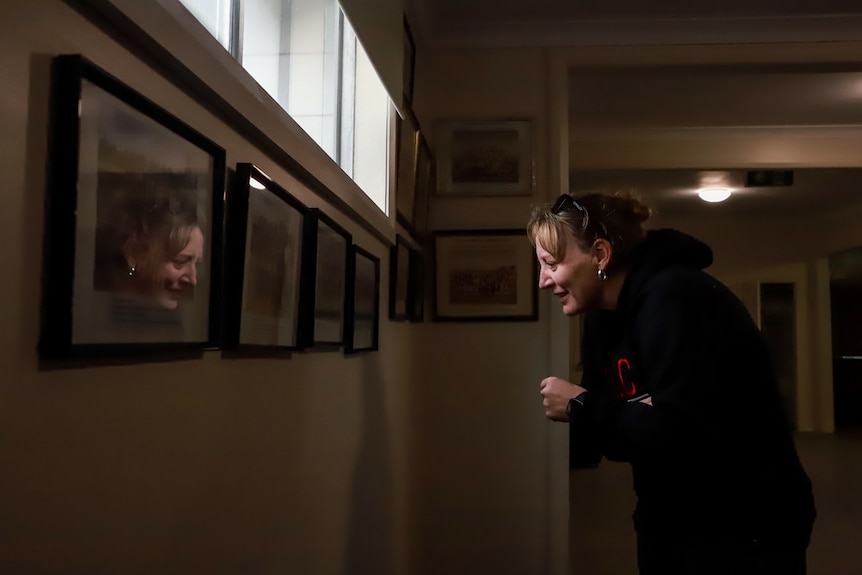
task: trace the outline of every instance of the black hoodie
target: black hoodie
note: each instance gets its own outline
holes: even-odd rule
[[[790,539],[806,545],[815,514],[810,482],[799,461],[768,350],[759,331],[743,304],[727,287],[702,270],[712,263],[712,251],[704,243],[680,232],[668,229],[651,231],[633,251],[615,311],[590,312],[585,318],[582,355],[584,370],[582,385],[591,391],[583,411],[572,421],[572,455],[584,455],[592,444],[607,459],[631,462],[638,501],[635,519],[637,529],[684,537],[717,537],[784,541]],[[648,393],[652,399],[652,407],[638,400]]]

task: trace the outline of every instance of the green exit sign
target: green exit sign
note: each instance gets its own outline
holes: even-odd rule
[[[747,171],[746,187],[784,187],[793,185],[793,170],[760,170],[756,171]]]

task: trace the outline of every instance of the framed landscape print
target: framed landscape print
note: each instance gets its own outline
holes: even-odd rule
[[[352,246],[350,264],[348,268],[348,297],[345,348],[345,353],[353,353],[365,351],[374,351],[378,349],[379,331],[380,273],[380,259],[356,245]]]
[[[224,348],[299,349],[302,338],[300,321],[302,241],[306,207],[252,164],[242,163],[237,165],[234,181],[229,191],[226,224],[226,303]]]
[[[300,312],[300,321],[302,337],[302,347],[325,346],[342,346],[344,342],[345,313],[347,298],[347,270],[352,236],[321,210],[313,207],[308,211],[303,236],[302,306]]]
[[[52,76],[41,326],[39,350],[43,358],[110,352],[156,351],[218,347],[221,342],[221,266],[225,152],[221,147],[158,105],[78,55],[57,56],[52,63]]]
[[[434,309],[434,321],[533,321],[538,319],[538,266],[534,251],[523,229],[512,230],[450,231],[434,233],[433,241],[435,290]]]
[[[492,196],[508,196],[531,195],[533,188],[533,161],[531,123],[526,120],[504,120],[496,121],[474,120],[440,120],[435,127],[438,195]]]

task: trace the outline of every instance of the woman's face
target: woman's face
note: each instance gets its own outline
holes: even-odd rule
[[[167,261],[161,263],[157,279],[157,289],[156,298],[164,309],[176,309],[179,299],[187,299],[191,297],[193,289],[197,282],[197,266],[203,257],[204,239],[201,229],[196,226],[191,230],[187,244],[182,250]]]
[[[565,237],[566,245],[565,256],[561,261],[557,261],[541,244],[537,236],[536,241],[536,255],[540,265],[539,284],[540,289],[550,289],[559,300],[566,315],[573,316],[600,307],[601,281],[597,274],[597,262],[592,253],[582,250],[571,233],[567,231]]]

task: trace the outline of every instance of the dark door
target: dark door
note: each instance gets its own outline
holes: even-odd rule
[[[845,278],[833,279],[830,290],[833,352],[833,369],[834,413],[836,430],[862,429],[862,282]]]

